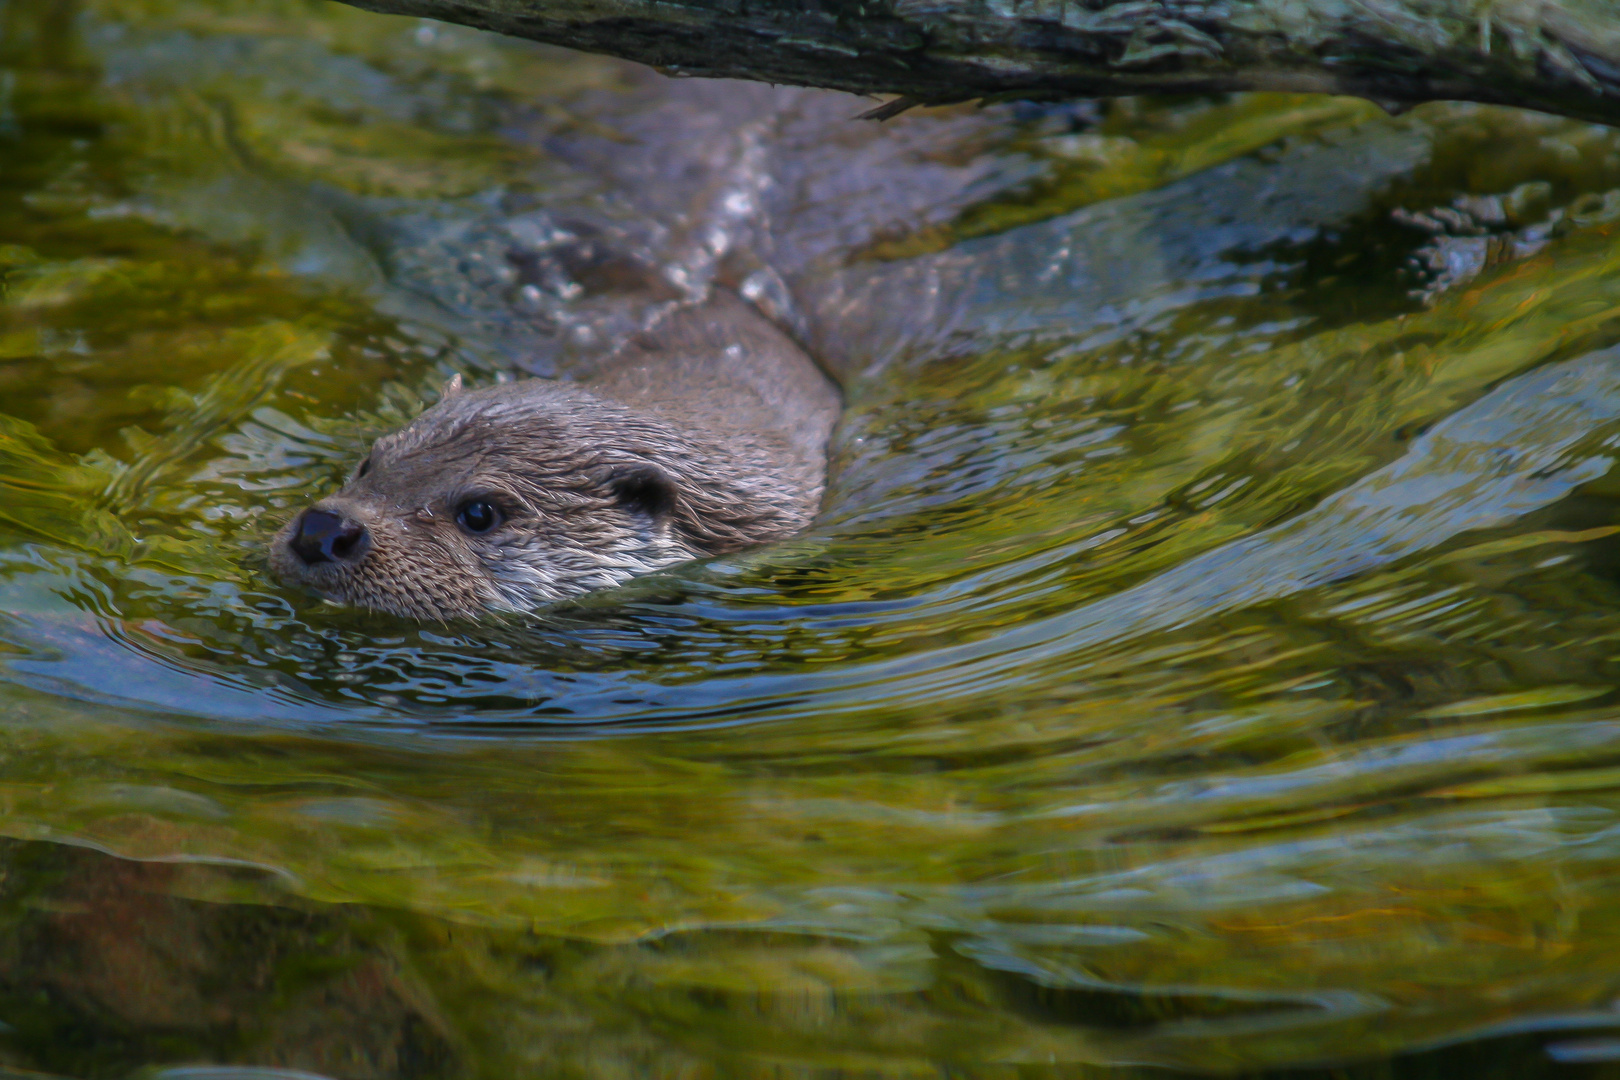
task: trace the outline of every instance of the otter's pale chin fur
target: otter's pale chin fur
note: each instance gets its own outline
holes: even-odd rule
[[[622,582],[652,570],[789,536],[805,528],[818,508],[825,477],[826,443],[840,406],[837,391],[807,356],[749,306],[729,293],[717,293],[703,304],[684,308],[606,363],[597,377],[585,385],[529,380],[464,393],[455,382],[438,403],[398,432],[379,439],[343,489],[301,512],[283,527],[270,546],[270,568],[280,579],[344,604],[430,621],[470,617],[486,611],[523,611]]]

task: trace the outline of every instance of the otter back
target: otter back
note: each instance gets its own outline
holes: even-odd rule
[[[588,385],[602,395],[675,418],[699,431],[780,446],[777,468],[800,477],[806,491],[813,487],[818,501],[825,474],[828,439],[841,411],[841,394],[825,373],[800,347],[750,305],[729,291],[716,290],[705,304],[678,308],[654,328],[636,337],[603,365]]]

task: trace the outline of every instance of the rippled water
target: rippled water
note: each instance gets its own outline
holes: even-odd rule
[[[301,0],[14,0],[0,4],[0,987],[0,1073],[250,1080],[285,1074],[199,1069],[229,1063],[345,1077],[887,1074],[981,1076],[1247,1070],[1370,1061],[1366,1075],[1527,1076],[1620,1059],[1620,326],[1620,134],[1532,113],[1436,104],[1393,118],[1360,101],[1277,95],[920,111],[882,126],[850,120],[869,103],[826,93],[662,78],[619,64]],[[280,587],[263,572],[263,542],[289,510],[337,483],[370,438],[413,414],[444,378],[577,373],[666,304],[719,282],[747,293],[844,377],[849,399],[825,515],[797,541],[678,569],[529,618],[427,626],[337,609]]]

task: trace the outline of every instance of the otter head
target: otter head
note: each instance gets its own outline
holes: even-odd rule
[[[343,489],[297,514],[272,540],[269,566],[278,577],[334,600],[397,615],[437,620],[472,616],[486,610],[524,610],[625,580],[653,569],[790,534],[805,525],[814,507],[787,489],[768,459],[731,440],[708,441],[655,411],[634,409],[581,388],[537,379],[461,393],[456,379],[440,402],[397,433],[378,439]]]

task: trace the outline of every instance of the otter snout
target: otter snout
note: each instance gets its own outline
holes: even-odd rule
[[[339,511],[318,506],[304,510],[292,525],[286,541],[287,546],[306,567],[324,563],[353,562],[363,557],[370,546],[370,537],[366,527]]]

